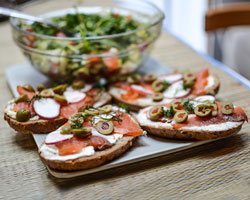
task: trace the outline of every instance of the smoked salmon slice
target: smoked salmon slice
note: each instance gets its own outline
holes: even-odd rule
[[[63,156],[73,154],[79,153],[83,148],[88,146],[92,146],[96,149],[101,150],[108,147],[112,146],[107,140],[101,137],[97,136],[89,136],[89,137],[82,139],[75,137],[74,137],[70,139],[56,144],[57,149],[58,147],[59,155]]]
[[[75,103],[71,103],[67,105],[61,107],[60,114],[60,116],[65,118],[68,119],[69,119],[70,116],[78,112],[81,107],[89,105],[92,105],[94,100],[93,99],[92,97],[88,96],[87,96],[82,100],[80,101]]]
[[[196,79],[195,84],[193,88],[192,93],[194,95],[201,96],[199,95],[204,95],[205,93],[205,88],[208,82],[207,77],[208,79],[209,73],[208,68],[202,70],[197,72],[196,75]]]
[[[114,127],[114,133],[117,133],[132,136],[138,136],[143,134],[143,131],[138,124],[135,123],[127,113],[122,113],[122,116],[119,118],[123,121],[113,121]]]

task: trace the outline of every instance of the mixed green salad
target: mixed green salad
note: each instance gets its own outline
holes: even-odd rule
[[[63,40],[44,37],[39,37],[26,34],[22,34],[19,38],[22,44],[36,50],[38,53],[28,51],[24,51],[34,66],[44,73],[49,75],[53,78],[66,80],[78,76],[85,78],[97,79],[103,76],[108,76],[116,74],[124,74],[132,72],[137,68],[141,61],[143,53],[154,39],[150,31],[143,30],[130,34],[117,37],[113,37],[97,39],[84,39],[87,37],[91,37],[111,35],[123,33],[143,28],[147,25],[132,18],[132,16],[124,16],[116,13],[112,13],[105,15],[77,13],[77,9],[75,14],[67,14],[63,16],[55,17],[48,19],[63,29],[73,34],[80,39],[76,40]],[[58,37],[66,37],[65,34],[43,24],[35,22],[31,24],[20,23],[19,27],[29,32],[39,33],[38,34]],[[99,56],[101,54],[104,56]]]

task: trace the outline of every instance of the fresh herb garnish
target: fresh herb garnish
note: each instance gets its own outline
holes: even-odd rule
[[[188,101],[186,101],[180,105],[189,113],[192,113],[194,110],[194,104],[190,103],[189,99]]]
[[[163,108],[163,114],[168,118],[173,116],[174,115],[174,111],[172,106],[169,106],[171,107],[165,110]]]
[[[126,104],[122,103],[120,103],[119,102],[118,107],[122,109],[127,113],[130,113],[130,109],[129,108]]]

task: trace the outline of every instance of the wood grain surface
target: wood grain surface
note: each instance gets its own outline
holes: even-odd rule
[[[11,65],[25,62],[24,58],[12,40],[10,28],[8,23],[0,24],[0,87],[1,91],[0,100],[0,126],[1,130],[0,139],[0,199],[104,199],[106,200],[113,199],[206,199],[233,200],[250,199],[250,126],[248,122],[244,124],[240,134],[216,142],[166,156],[110,170],[103,172],[68,180],[58,180],[49,175],[45,167],[41,161],[37,153],[37,148],[31,135],[23,135],[17,133],[8,127],[7,123],[3,119],[3,110],[6,102],[13,97],[8,87],[4,72],[7,67]],[[250,114],[250,93],[248,89],[226,74],[216,67],[209,63],[202,57],[173,37],[163,32],[152,53],[153,57],[158,59],[166,65],[181,71],[186,69],[197,70],[207,67],[220,78],[222,85],[218,95],[218,99],[227,101],[231,101],[247,110],[248,117]]]

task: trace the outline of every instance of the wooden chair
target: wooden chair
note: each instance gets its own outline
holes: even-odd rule
[[[207,12],[205,18],[205,30],[206,32],[215,31],[218,29],[223,29],[234,26],[250,25],[250,3],[235,3],[233,4],[224,4],[223,6],[214,8],[210,8]]]

